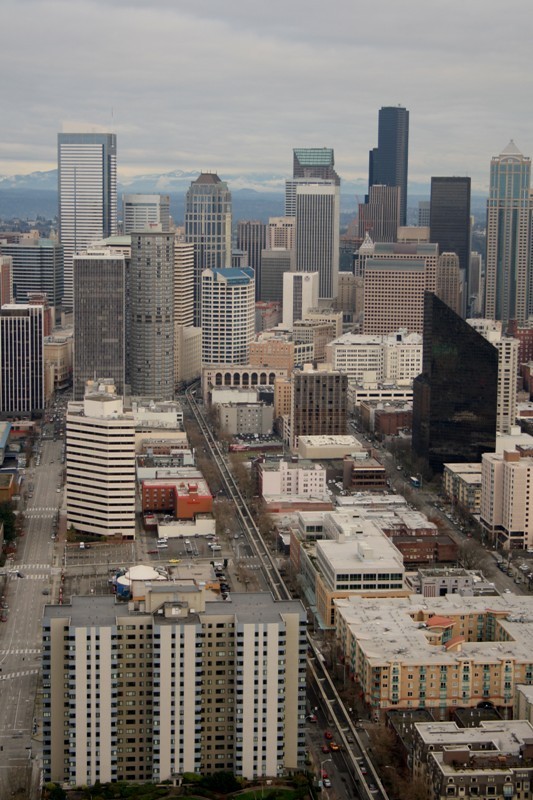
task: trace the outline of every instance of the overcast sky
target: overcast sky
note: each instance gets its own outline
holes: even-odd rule
[[[380,106],[402,104],[410,110],[409,181],[428,182],[431,175],[471,175],[476,190],[487,190],[490,158],[500,152],[512,137],[525,155],[533,155],[533,70],[531,66],[533,15],[531,0],[327,0],[16,0],[2,0],[0,175],[11,175],[56,167],[56,137],[58,130],[105,129],[118,133],[119,174],[123,179],[137,174],[195,169],[216,170],[220,175],[256,172],[290,175],[293,146],[329,146],[335,149],[336,166],[342,177],[367,180],[369,148],[377,144],[377,116]]]

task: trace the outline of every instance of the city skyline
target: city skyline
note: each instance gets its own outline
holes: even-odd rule
[[[125,176],[181,169],[213,170],[222,175],[260,170],[266,174],[289,174],[293,147],[327,146],[335,149],[337,170],[344,179],[367,181],[368,151],[377,141],[377,110],[382,106],[401,104],[410,111],[409,173],[412,183],[428,182],[432,175],[469,175],[475,192],[489,189],[488,164],[511,137],[525,155],[533,151],[527,104],[521,102],[533,80],[523,58],[531,25],[526,2],[515,0],[504,19],[491,1],[478,8],[459,6],[457,0],[430,9],[419,0],[412,0],[407,10],[388,0],[364,13],[346,0],[336,0],[325,23],[323,9],[293,0],[289,7],[276,2],[267,9],[232,0],[222,8],[207,2],[193,3],[189,0],[129,4],[122,0],[106,3],[103,26],[101,0],[82,0],[75,4],[8,0],[5,12],[11,34],[1,55],[5,74],[11,76],[4,86],[4,106],[8,109],[0,145],[0,175],[24,174],[53,167],[56,133],[63,129],[110,130],[119,136],[121,172]],[[190,69],[201,49],[202,69]],[[27,25],[27,10],[32,14],[32,26]],[[94,55],[93,42],[98,42],[98,59]],[[502,50],[501,40],[514,42]]]

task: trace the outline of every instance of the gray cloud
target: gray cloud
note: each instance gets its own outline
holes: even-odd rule
[[[508,0],[504,11],[497,0],[419,0],[363,2],[359,0],[332,0],[326,5],[315,0],[270,0],[268,4],[244,0],[10,0],[3,0],[4,39],[0,54],[2,71],[3,123],[0,138],[0,172],[10,174],[55,166],[57,131],[69,120],[116,130],[119,137],[119,170],[124,174],[176,169],[217,169],[223,177],[225,171],[290,173],[292,146],[334,146],[340,174],[366,179],[368,149],[376,143],[378,107],[400,103],[411,111],[410,180],[427,183],[434,174],[470,174],[477,188],[487,187],[489,160],[513,138],[526,155],[533,152],[530,106],[533,84],[528,58],[532,26],[529,2],[525,0]]]

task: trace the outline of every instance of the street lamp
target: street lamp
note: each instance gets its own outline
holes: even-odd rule
[[[320,778],[322,781],[323,766],[325,763],[333,761],[331,757],[328,757],[320,762]]]

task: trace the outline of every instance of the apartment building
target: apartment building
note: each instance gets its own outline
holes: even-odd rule
[[[533,489],[533,447],[527,445],[494,453],[486,453],[482,456],[481,473],[481,489],[480,522],[493,546],[505,549],[533,549],[533,516],[531,512],[531,500]]]
[[[116,604],[114,596],[73,597],[69,604],[45,607],[43,625],[43,763],[45,780],[76,785],[122,780],[163,782],[189,771],[204,774],[227,769],[242,777],[277,776],[283,771],[303,768],[305,758],[306,612],[299,601],[276,601],[267,593],[232,594],[231,602],[210,600],[211,591],[188,580],[146,584],[142,597],[127,604]]]
[[[327,492],[326,470],[322,465],[306,460],[291,461],[281,459],[277,460],[264,460],[258,464],[259,490],[265,500],[282,495],[324,497]]]
[[[443,477],[443,487],[445,495],[450,499],[452,503],[468,513],[477,515],[480,513],[482,480],[481,475],[481,465],[478,461],[473,463],[444,464]]]
[[[436,718],[447,719],[454,707],[475,708],[482,702],[491,703],[504,717],[512,711],[516,684],[533,683],[533,663],[531,651],[531,638],[533,634],[533,598],[519,596],[491,597],[488,605],[486,597],[463,597],[458,594],[448,594],[444,597],[422,598],[418,595],[393,599],[349,598],[335,601],[337,634],[342,654],[350,665],[350,672],[373,717],[382,718],[388,709],[427,708]]]

